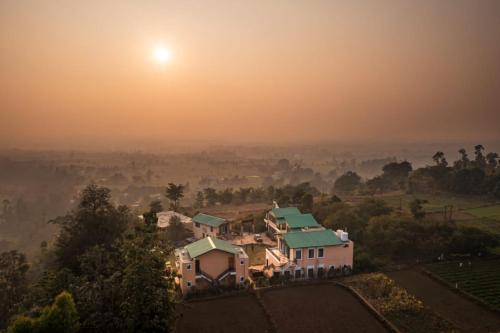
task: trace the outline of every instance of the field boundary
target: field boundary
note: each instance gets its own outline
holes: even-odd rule
[[[394,324],[378,311],[374,307],[374,306],[367,301],[364,297],[353,288],[337,281],[332,281],[333,284],[337,285],[346,290],[356,297],[377,319],[379,322],[391,332],[396,333],[402,333]]]
[[[446,288],[459,295],[481,306],[487,310],[496,314],[500,314],[500,310],[496,308],[485,302],[479,298],[465,291],[460,289],[454,288],[454,286],[442,278],[428,270],[422,267],[421,266],[420,271],[430,278],[446,287]]]
[[[270,313],[269,312],[261,298],[260,291],[258,290],[254,290],[254,291],[250,293],[254,295],[252,296],[255,297],[259,305],[262,309],[263,310],[268,322],[270,325],[270,333],[278,333],[278,327],[274,319]]]

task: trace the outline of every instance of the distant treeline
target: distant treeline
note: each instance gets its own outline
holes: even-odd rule
[[[488,195],[500,198],[500,169],[498,161],[499,155],[493,152],[485,153],[485,148],[481,145],[475,145],[474,150],[474,157],[470,159],[465,149],[459,149],[459,158],[450,165],[443,152],[438,151],[431,158],[435,164],[414,170],[408,161],[388,163],[382,167],[382,174],[363,182],[359,175],[351,171],[346,172],[335,181],[333,191],[340,193],[348,193],[371,194],[397,190],[403,190],[409,193],[418,192],[449,192],[459,194]]]

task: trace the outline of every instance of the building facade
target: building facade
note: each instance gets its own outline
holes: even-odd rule
[[[278,275],[293,279],[312,278],[318,278],[349,273],[353,267],[353,255],[354,243],[348,239],[348,234],[341,230],[334,231],[323,227],[315,221],[311,214],[303,214],[296,208],[276,208],[267,213],[265,220],[268,230],[277,239],[277,248],[266,248],[266,272],[268,276]]]
[[[176,264],[176,268],[181,277],[177,280],[183,294],[197,290],[201,290],[216,286],[236,286],[243,283],[248,277],[248,267],[249,263],[247,255],[243,249],[228,242],[211,236],[208,236],[195,242],[175,250]]]
[[[222,237],[229,232],[229,225],[225,219],[213,216],[206,214],[200,213],[192,218],[193,224],[193,233],[195,238],[199,239],[204,238],[209,236],[214,237]]]

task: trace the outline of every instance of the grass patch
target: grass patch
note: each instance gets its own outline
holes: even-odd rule
[[[466,212],[476,217],[481,218],[485,218],[492,219],[498,221],[500,221],[500,205],[493,205],[491,206],[481,207],[469,209],[466,210]]]

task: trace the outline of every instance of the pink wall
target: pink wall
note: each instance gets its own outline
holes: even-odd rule
[[[297,265],[301,267],[306,269],[307,267],[312,265],[317,267],[319,265],[323,264],[326,270],[331,266],[336,267],[346,265],[353,267],[353,251],[354,245],[352,241],[348,241],[348,247],[344,247],[343,245],[335,246],[330,246],[324,247],[324,258],[318,258],[318,248],[311,248],[315,250],[315,257],[311,259],[308,258],[308,248],[302,249],[302,259],[297,261]],[[295,249],[290,249],[290,256],[291,260],[295,259]]]
[[[217,250],[213,250],[209,252],[204,254],[198,258],[200,261],[200,269],[205,272],[213,278],[215,278],[222,273],[227,270],[229,266],[228,261],[229,263],[229,258],[233,257],[233,255],[229,253],[223,251]]]

